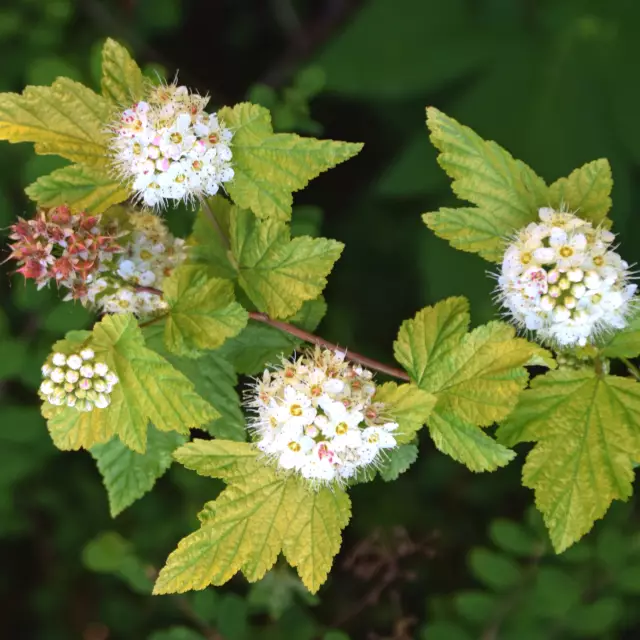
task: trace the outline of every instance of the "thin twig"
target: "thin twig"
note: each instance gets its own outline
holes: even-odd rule
[[[358,363],[368,368],[405,381],[410,381],[409,376],[405,372],[400,369],[392,367],[352,351],[348,351],[320,337],[310,333],[294,325],[281,321],[270,318],[267,314],[259,312],[249,312],[249,317],[254,320],[271,326],[296,337],[306,342],[326,348],[335,351],[347,353],[347,357],[350,361]],[[151,287],[136,287],[136,291],[143,291],[157,295],[162,296],[162,291]],[[142,327],[147,326],[163,318],[165,315],[160,315],[140,325]]]
[[[627,358],[621,356],[620,360],[624,363],[628,370],[636,380],[640,381],[640,369],[635,365]]]
[[[301,339],[306,342],[313,344],[335,351],[347,352],[347,356],[350,361],[356,362],[366,367],[396,378],[408,381],[410,380],[409,376],[403,371],[397,368],[391,367],[370,358],[361,355],[352,351],[348,351],[320,337],[303,330],[296,326],[288,323],[272,319],[267,314],[259,312],[250,312],[249,317],[253,320],[267,324]]]

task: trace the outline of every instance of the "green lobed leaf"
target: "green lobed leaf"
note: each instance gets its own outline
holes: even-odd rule
[[[220,351],[205,353],[196,359],[178,356],[167,351],[163,339],[164,330],[163,323],[159,322],[144,328],[143,332],[148,346],[165,358],[194,384],[196,393],[216,408],[220,416],[200,426],[216,438],[239,441],[245,441],[247,434],[245,418],[241,409],[241,403],[235,388],[238,381],[233,365],[223,357]]]
[[[616,332],[609,337],[602,347],[601,352],[605,357],[612,358],[634,358],[640,355],[640,313],[637,313],[628,323],[624,329]]]
[[[115,40],[108,38],[105,42],[102,51],[102,71],[101,86],[103,96],[119,107],[124,108],[141,99],[144,91],[144,80],[140,68],[125,48]]]
[[[170,276],[163,281],[163,295],[170,307],[170,311],[166,318],[164,335],[165,343],[168,349],[179,355],[188,355],[196,349],[218,349],[227,339],[236,335],[247,325],[248,314],[235,299],[233,285],[230,281],[217,278],[209,278],[202,267],[185,265],[175,269]]]
[[[391,450],[379,470],[380,475],[383,480],[387,482],[397,480],[400,475],[408,470],[411,465],[417,460],[418,454],[418,447],[414,444],[402,444]]]
[[[488,471],[507,464],[513,457],[513,453],[480,431],[477,427],[486,427],[506,417],[516,404],[518,397],[529,377],[525,367],[534,355],[544,351],[523,339],[515,338],[515,329],[503,323],[491,322],[467,333],[469,320],[468,305],[464,298],[450,298],[418,312],[414,318],[403,323],[393,347],[396,357],[419,387],[438,398],[428,423],[430,433],[437,447],[446,454],[465,464],[473,471]]]
[[[326,278],[345,246],[337,241],[321,238],[298,237],[291,240],[288,227],[285,223],[275,220],[261,220],[247,210],[238,210],[232,218],[230,227],[232,251],[238,266],[238,282],[258,309],[267,313],[274,318],[285,318],[294,314],[300,309],[305,301],[317,298],[326,285]]]
[[[291,216],[293,199],[292,193],[305,187],[309,181],[321,173],[354,156],[361,150],[362,144],[350,143],[301,137],[295,134],[285,133],[274,134],[269,111],[263,107],[247,103],[241,103],[234,106],[221,109],[219,113],[221,120],[234,132],[233,145],[233,158],[235,178],[226,186],[231,197],[240,207],[252,209],[256,215],[262,218],[271,218],[287,221]]]
[[[41,177],[25,189],[25,193],[42,207],[51,207],[63,204],[67,204],[74,208],[97,214],[104,212],[108,208],[125,200],[129,197],[129,191],[103,169],[83,165],[75,164],[57,170],[46,176]]]
[[[493,262],[500,262],[503,256],[505,240],[517,230],[536,220],[539,208],[548,204],[547,186],[535,172],[522,162],[513,158],[508,152],[493,141],[485,141],[473,131],[430,106],[427,110],[427,124],[431,132],[430,140],[440,151],[438,163],[453,180],[452,189],[459,198],[475,204],[476,208],[444,209],[424,215],[424,221],[438,236],[447,240],[457,249],[478,253],[484,258]]]
[[[396,441],[400,444],[408,443],[413,440],[416,434],[426,422],[429,417],[437,399],[433,394],[428,393],[412,384],[405,384],[399,385],[393,382],[387,382],[377,388],[373,401],[384,403],[384,415],[393,421],[398,423],[399,427],[395,434]]]
[[[633,465],[640,457],[640,388],[635,381],[615,376],[598,376],[590,369],[552,371],[534,379],[529,390],[523,393],[515,410],[498,430],[497,438],[509,446],[521,442],[536,442],[527,459],[523,471],[523,484],[535,491],[537,506],[543,514],[553,546],[558,553],[566,549],[590,530],[596,520],[603,517],[614,499],[627,500],[632,493]]]
[[[35,152],[41,154],[56,154],[75,162],[108,172],[109,163],[107,153],[108,137],[105,130],[110,121],[112,108],[107,100],[81,84],[65,78],[58,78],[51,87],[27,86],[22,94],[6,93],[0,94],[0,139],[14,143],[21,142],[35,142]]]
[[[186,435],[171,432],[162,432],[149,425],[146,453],[137,453],[125,446],[117,437],[106,443],[94,446],[90,451],[95,460],[107,490],[111,515],[115,517],[135,501],[143,496],[153,488],[155,481],[167,471],[173,461],[172,454],[175,449],[186,442]]]
[[[596,225],[601,224],[606,221],[606,216],[612,205],[610,194],[613,187],[613,180],[610,166],[607,159],[598,159],[575,170],[566,178],[562,178],[553,183],[549,188],[549,205],[558,210],[564,210],[572,212]]]
[[[325,488],[315,491],[296,476],[280,474],[257,458],[258,453],[252,445],[218,440],[208,441],[196,440],[178,449],[175,456],[179,462],[203,475],[222,479],[229,484],[213,503],[208,503],[201,515],[202,527],[181,541],[160,573],[154,589],[156,594],[181,592],[223,584],[240,570],[251,583],[259,580],[274,564],[281,549],[291,565],[295,567],[307,588],[315,593],[326,578],[333,559],[340,547],[340,533],[350,518],[350,500],[342,490]]]
[[[88,448],[107,441],[116,434],[128,448],[143,454],[146,448],[147,428],[150,420],[160,431],[176,431],[187,435],[190,428],[195,428],[219,416],[218,412],[196,393],[190,380],[177,370],[164,358],[145,346],[143,335],[134,317],[130,314],[108,315],[95,325],[89,342],[96,354],[96,361],[104,360],[120,379],[113,390],[109,407],[84,413],[79,412],[72,408],[64,408],[49,418],[48,427],[57,447],[64,449]],[[87,332],[73,332],[81,338]]]

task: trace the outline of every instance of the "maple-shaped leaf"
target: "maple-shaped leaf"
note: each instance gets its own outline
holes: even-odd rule
[[[640,385],[631,379],[608,375],[598,375],[592,368],[552,371],[533,380],[530,389],[523,393],[516,408],[498,430],[497,437],[509,447],[523,441],[537,443],[528,455],[523,471],[523,484],[535,490],[536,504],[543,514],[555,551],[561,552],[578,540],[591,529],[596,520],[603,517],[614,499],[627,500],[632,493],[633,469],[640,457]]]
[[[291,239],[288,224],[272,219],[261,220],[247,210],[237,209],[231,220],[230,229],[231,251],[235,259],[239,284],[259,310],[267,313],[273,318],[285,318],[294,314],[300,309],[305,301],[317,298],[326,285],[326,278],[344,248],[343,243],[323,238],[299,237]]]
[[[37,86],[27,86],[22,94],[0,93],[0,139],[15,143],[20,142],[34,142],[37,154],[55,154],[87,166],[107,171],[109,162],[107,154],[108,138],[106,128],[112,116],[112,105],[104,98],[83,85],[67,78],[58,78],[51,87]]]
[[[350,519],[350,502],[346,493],[340,489],[323,488],[315,491],[297,476],[280,474],[273,467],[266,465],[253,445],[219,440],[208,441],[196,440],[176,450],[175,457],[180,463],[202,475],[222,479],[228,486],[214,502],[207,504],[200,517],[202,523],[200,529],[183,539],[160,572],[154,590],[155,594],[176,593],[225,583],[240,570],[251,583],[261,579],[274,564],[281,550],[291,566],[295,566],[306,588],[315,593],[325,580],[341,542],[341,532]]]
[[[161,431],[175,431],[188,434],[190,428],[198,427],[219,416],[218,412],[195,392],[192,382],[161,356],[147,347],[135,317],[130,314],[107,315],[95,327],[86,342],[95,352],[97,361],[105,361],[119,379],[111,394],[111,404],[105,409],[96,409],[83,414],[72,408],[64,408],[56,412],[49,409],[48,427],[55,444],[62,449],[88,448],[107,441],[115,434],[129,448],[139,453],[145,453],[148,425],[150,421]]]
[[[467,301],[463,298],[449,298],[431,307],[427,307],[402,324],[394,349],[396,358],[405,368],[414,382],[422,389],[436,396],[437,401],[428,421],[429,430],[435,444],[440,450],[466,465],[473,471],[493,470],[508,463],[515,455],[481,431],[478,427],[486,427],[506,417],[516,404],[521,390],[527,385],[528,375],[525,366],[537,354],[545,351],[541,348],[515,336],[514,328],[501,322],[491,322],[468,333],[469,314]]]
[[[627,325],[623,330],[617,331],[606,338],[601,348],[602,355],[608,358],[634,358],[640,355],[640,313],[636,313],[627,323]]]
[[[66,204],[77,210],[82,210],[97,214],[104,212],[110,207],[127,199],[130,194],[128,188],[103,169],[83,165],[75,164],[57,170],[48,175],[39,178],[25,189],[27,196],[43,207],[52,207],[62,204]]]
[[[571,212],[582,218],[591,222],[596,226],[606,222],[611,226],[606,217],[612,205],[610,194],[613,186],[613,180],[610,166],[608,160],[600,159],[586,164],[575,170],[566,178],[562,178],[553,183],[549,188],[549,205],[558,210],[562,210]]]
[[[478,253],[484,258],[493,262],[500,262],[503,256],[506,239],[538,217],[538,208],[549,205],[547,185],[532,169],[522,162],[513,158],[508,152],[493,141],[486,141],[473,131],[431,106],[427,111],[427,124],[431,132],[430,139],[440,152],[438,163],[453,180],[452,189],[458,197],[475,205],[474,208],[445,208],[424,215],[424,221],[438,236],[447,240],[457,249]]]
[[[206,270],[198,266],[185,265],[174,270],[170,276],[163,281],[163,295],[171,308],[165,320],[164,340],[168,349],[180,355],[188,355],[196,349],[218,349],[227,339],[236,335],[247,325],[248,315],[244,308],[235,300],[233,283],[228,280],[208,277]]]
[[[103,96],[123,110],[144,97],[144,80],[141,70],[124,46],[109,37],[105,42],[102,51],[102,68],[101,87]]]
[[[107,491],[111,516],[115,517],[125,509],[152,489],[156,480],[166,472],[173,461],[172,453],[186,441],[186,436],[175,432],[161,432],[149,425],[147,445],[145,453],[138,453],[125,446],[117,437],[106,443],[94,446],[90,451],[96,462]]]
[[[321,173],[354,156],[362,149],[362,144],[307,138],[290,133],[273,134],[270,112],[263,107],[248,103],[241,103],[234,106],[221,109],[219,113],[221,120],[235,133],[232,142],[234,178],[226,187],[231,197],[239,206],[250,209],[261,218],[271,218],[287,221],[291,216],[293,199],[292,193],[305,187],[309,181]]]

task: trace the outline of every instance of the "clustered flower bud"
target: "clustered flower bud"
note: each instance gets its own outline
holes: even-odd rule
[[[34,279],[39,289],[54,281],[58,287],[69,289],[65,300],[73,299],[102,313],[120,313],[129,312],[139,316],[152,316],[167,309],[168,305],[155,290],[161,290],[163,280],[187,258],[185,240],[173,237],[160,217],[150,213],[134,212],[121,222],[104,216],[73,212],[65,205],[48,210],[39,210],[32,220],[21,219],[11,227],[12,252],[8,259],[18,260],[18,272],[28,279]]]
[[[116,254],[124,251],[117,242],[118,234],[112,227],[101,224],[101,215],[91,215],[85,211],[73,212],[66,206],[60,206],[47,210],[38,210],[32,220],[21,219],[10,227],[11,253],[8,259],[17,260],[18,270],[26,279],[34,279],[39,290],[53,281],[58,286],[69,290],[67,299],[83,299],[87,294],[87,286],[92,274],[101,269],[108,269]]]
[[[151,316],[168,309],[168,305],[161,296],[153,292],[137,289],[141,287],[152,287],[161,291],[163,280],[186,259],[186,249],[184,240],[173,236],[159,217],[150,213],[138,213],[130,214],[129,224],[132,229],[124,251],[113,264],[113,271],[108,274],[101,274],[92,282],[88,292],[88,299],[95,304],[105,313],[132,313],[138,316]]]
[[[203,111],[209,99],[190,92],[186,87],[173,84],[154,87],[145,98],[123,112],[118,122],[112,127],[113,137],[111,147],[115,164],[122,180],[131,181],[133,190],[147,206],[163,206],[166,200],[188,200],[216,194],[222,184],[232,179],[234,175],[231,165],[232,153],[229,145],[233,135],[215,115]]]
[[[345,361],[345,354],[317,348],[296,358],[292,361],[284,359],[279,367],[264,371],[246,395],[246,406],[255,414],[250,423],[257,447],[284,470],[291,470],[318,486],[336,481],[342,483],[370,465],[379,465],[383,458],[383,451],[396,447],[395,433],[398,427],[385,413],[385,404],[374,401],[376,386],[370,371]]]
[[[637,286],[629,283],[630,276],[629,265],[611,247],[616,235],[601,227],[594,228],[591,223],[567,212],[557,212],[549,208],[541,208],[539,212],[541,223],[532,223],[516,234],[505,253],[498,281],[498,294],[502,304],[515,322],[523,328],[537,332],[538,338],[560,347],[583,346],[594,341],[600,334],[625,327],[632,308],[632,299]]]
[[[51,405],[72,407],[79,411],[90,411],[95,408],[102,409],[108,407],[111,401],[110,395],[114,386],[118,383],[118,378],[104,362],[93,362],[95,355],[93,349],[85,348],[78,354],[66,355],[57,351],[43,366],[42,371],[44,379],[40,386],[40,392]]]

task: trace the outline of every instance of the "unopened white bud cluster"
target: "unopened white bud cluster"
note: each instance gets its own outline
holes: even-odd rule
[[[498,280],[498,293],[501,303],[520,327],[535,331],[540,338],[560,347],[583,346],[597,338],[599,334],[625,327],[632,308],[632,299],[637,286],[629,283],[630,276],[629,265],[611,247],[616,235],[601,227],[594,228],[592,224],[570,213],[556,211],[550,208],[541,208],[539,212],[540,222],[530,224],[516,235],[506,250]]]
[[[167,200],[188,200],[216,194],[221,185],[234,177],[231,165],[232,154],[230,145],[233,133],[221,123],[216,115],[203,111],[209,99],[192,93],[185,87],[174,84],[154,87],[144,99],[124,111],[119,120],[112,128],[113,136],[111,147],[117,169],[123,179],[132,182],[132,189],[147,206],[163,206]]]
[[[371,372],[345,361],[345,354],[318,348],[291,361],[283,359],[280,367],[265,371],[246,394],[246,405],[255,415],[250,424],[258,448],[284,470],[293,470],[316,486],[334,482],[343,483],[364,468],[381,463],[384,451],[397,447],[394,435],[399,425],[386,417],[384,404],[372,401],[377,389]]]
[[[44,379],[40,386],[40,392],[51,405],[73,407],[79,411],[90,411],[96,408],[106,408],[110,403],[110,395],[114,386],[118,383],[118,378],[104,362],[93,362],[95,355],[93,349],[85,348],[78,354],[65,355],[59,352],[54,353],[49,362],[45,363],[42,368],[42,372]]]
[[[186,259],[185,240],[173,236],[159,217],[150,213],[132,213],[129,218],[132,230],[123,251],[111,263],[111,274],[104,273],[93,279],[88,289],[88,299],[104,313],[132,313],[138,316],[151,316],[168,309],[168,305],[161,296],[151,291],[139,290],[139,287],[151,287],[161,291],[163,280]]]

